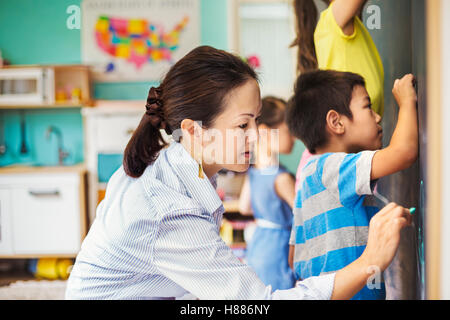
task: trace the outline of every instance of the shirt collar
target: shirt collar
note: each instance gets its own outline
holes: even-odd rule
[[[199,172],[199,165],[179,142],[172,142],[166,150],[167,161],[173,170],[177,175],[185,187],[189,195],[198,202],[204,208],[210,213],[213,213],[223,204],[216,191],[217,181],[217,173],[208,179],[205,173],[203,179],[198,176]]]

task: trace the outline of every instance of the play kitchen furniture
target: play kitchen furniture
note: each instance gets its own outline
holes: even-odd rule
[[[91,104],[91,81],[88,65],[13,65],[0,68],[0,108],[34,108],[71,107]]]
[[[86,194],[86,168],[82,165],[71,166],[39,167],[13,166],[0,168],[0,258],[27,258],[56,256],[61,257],[75,257],[79,251],[82,241],[87,233]]]
[[[114,100],[96,100],[94,107],[83,108],[82,113],[84,126],[85,156],[88,173],[89,197],[89,216],[91,224],[94,219],[97,205],[103,198],[105,191],[107,181],[112,173],[121,165],[124,150],[133,133],[145,112],[145,101],[140,101],[130,100],[126,101]],[[166,142],[170,139],[166,134],[164,130],[160,130]]]

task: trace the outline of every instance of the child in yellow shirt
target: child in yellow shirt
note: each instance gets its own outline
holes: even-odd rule
[[[298,47],[297,70],[299,74],[316,69],[325,69],[357,73],[365,79],[365,86],[371,101],[371,108],[382,117],[384,109],[384,69],[377,49],[368,31],[360,19],[362,9],[367,0],[321,0],[329,7],[322,11],[318,20],[318,10],[313,0],[294,0],[294,8],[297,26],[297,37],[291,45]],[[297,171],[295,188],[296,192],[299,188],[300,174],[301,170],[312,155],[306,148],[302,155]],[[290,248],[289,261],[292,266],[293,248]]]
[[[298,73],[316,69],[327,69],[357,73],[364,78],[368,92],[372,102],[372,109],[382,117],[384,108],[383,98],[384,72],[382,62],[377,49],[368,31],[358,16],[367,0],[322,0],[329,6],[321,14],[317,22],[317,8],[312,0],[294,0],[294,8],[297,19],[297,37],[292,46],[298,46]]]

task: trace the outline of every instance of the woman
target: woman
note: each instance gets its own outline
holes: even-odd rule
[[[398,246],[401,228],[410,222],[409,213],[404,208],[391,204],[373,218],[366,250],[358,260],[336,273],[304,280],[293,289],[272,291],[270,286],[266,287],[250,267],[240,262],[220,238],[219,229],[224,208],[215,190],[215,179],[219,170],[223,168],[240,172],[247,171],[252,150],[256,137],[256,117],[262,107],[256,73],[238,57],[214,48],[203,46],[193,50],[173,66],[157,89],[151,88],[147,101],[146,112],[125,150],[123,166],[116,171],[108,183],[105,199],[99,204],[95,219],[78,255],[69,279],[66,294],[66,299],[172,299],[182,297],[189,293],[200,299],[348,299],[362,288],[371,275],[368,268],[375,264],[382,272],[390,262]],[[172,135],[175,141],[165,149],[159,129]]]

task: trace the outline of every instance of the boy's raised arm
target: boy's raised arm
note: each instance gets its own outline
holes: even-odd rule
[[[374,180],[394,173],[410,167],[415,161],[418,155],[418,129],[416,104],[417,98],[413,84],[414,76],[411,74],[407,74],[401,79],[395,80],[392,92],[399,106],[399,111],[397,124],[392,136],[390,143],[387,147],[376,152],[373,158],[372,162],[371,179]]]

